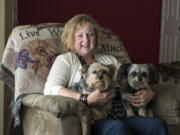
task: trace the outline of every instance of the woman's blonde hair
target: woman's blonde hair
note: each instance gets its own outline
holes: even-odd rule
[[[85,23],[90,23],[92,24],[94,28],[96,41],[95,50],[97,50],[99,48],[101,39],[101,29],[97,22],[91,17],[89,15],[83,14],[79,14],[75,16],[68,21],[65,26],[61,36],[61,42],[65,51],[71,51],[75,52],[74,47],[74,45],[75,31],[82,27]]]

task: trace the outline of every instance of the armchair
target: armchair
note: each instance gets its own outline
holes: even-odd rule
[[[21,99],[22,106],[20,111],[22,128],[24,135],[39,135],[43,134],[52,135],[90,135],[90,124],[89,122],[91,118],[90,112],[87,106],[80,102],[73,99],[61,96],[42,95],[47,75],[56,56],[63,52],[61,48],[60,35],[63,30],[63,24],[57,23],[44,23],[46,24],[18,26],[13,29],[6,46],[0,68],[0,79],[6,83],[14,92],[14,101],[17,101],[22,94],[26,94]],[[151,86],[158,91],[156,100],[153,101],[153,108],[156,116],[164,120],[167,124],[170,135],[175,135],[180,132],[180,87],[172,84],[163,83]],[[105,29],[102,29],[103,39],[102,46],[99,50],[99,52],[113,55],[122,63],[130,62],[128,55],[121,41],[117,35],[109,30]]]

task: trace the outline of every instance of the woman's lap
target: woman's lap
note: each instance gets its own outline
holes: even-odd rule
[[[151,135],[149,134],[154,135],[165,135],[167,134],[165,123],[159,119],[154,117],[146,117],[137,116],[133,117],[127,118],[124,120],[127,126],[130,127],[134,135]]]
[[[92,135],[120,135],[118,134],[123,135],[132,135],[129,133],[130,134],[126,134],[130,131],[123,121],[117,120],[107,119],[103,119],[105,120],[100,120],[95,122],[92,127]]]
[[[151,135],[166,135],[166,128],[164,122],[156,118],[133,116],[135,117],[130,117],[123,120],[114,120],[110,119],[100,120],[95,122],[92,127],[92,134],[95,135]]]

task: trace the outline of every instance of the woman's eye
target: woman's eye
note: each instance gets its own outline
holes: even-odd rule
[[[80,38],[84,35],[81,34],[77,34],[79,35],[76,35],[76,37]]]
[[[132,72],[132,76],[134,77],[138,74],[136,72]]]
[[[95,35],[92,33],[87,34],[88,37],[91,37]]]

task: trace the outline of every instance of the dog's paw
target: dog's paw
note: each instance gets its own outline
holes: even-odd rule
[[[94,120],[99,120],[103,119],[107,117],[107,115],[102,115],[104,114],[98,115],[97,114],[94,116]]]
[[[131,117],[136,115],[132,112],[133,111],[128,110],[130,111],[127,111],[127,117]]]
[[[141,116],[145,117],[147,115],[143,113],[140,113],[139,116]]]
[[[154,114],[152,110],[150,109],[148,109],[147,114],[148,117],[154,117]]]
[[[136,115],[135,114],[128,114],[127,117],[131,117]]]
[[[91,119],[90,123],[91,123],[92,126],[95,122],[95,119]]]
[[[139,117],[140,116],[144,116],[143,117],[147,116],[146,113],[146,111],[140,109],[138,112]]]

